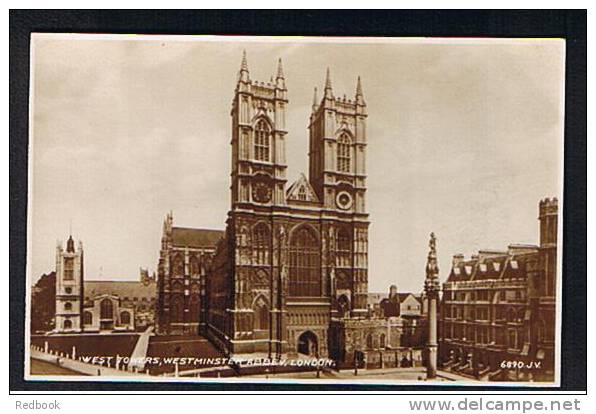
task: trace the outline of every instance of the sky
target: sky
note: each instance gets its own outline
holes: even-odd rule
[[[308,169],[308,123],[314,87],[323,90],[326,67],[330,68],[334,96],[354,97],[357,77],[361,76],[368,111],[367,200],[371,223],[369,233],[369,292],[387,292],[390,284],[397,284],[400,291],[422,291],[430,231],[436,232],[441,281],[447,279],[453,254],[471,255],[481,249],[505,249],[511,243],[538,244],[538,201],[545,197],[562,197],[564,42],[556,40],[449,41],[445,39],[365,40],[274,38],[155,37],[113,36],[108,38],[44,35],[33,37],[29,220],[29,269],[32,282],[55,268],[55,244],[71,235],[84,243],[86,279],[137,280],[140,267],[156,270],[164,216],[172,209],[175,226],[222,229],[230,206],[231,104],[242,54],[246,50],[251,80],[268,81],[276,72],[277,59],[282,58],[288,91],[287,134],[288,186]]]

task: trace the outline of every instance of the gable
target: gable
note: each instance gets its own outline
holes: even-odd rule
[[[293,183],[286,193],[286,197],[287,201],[293,201],[309,203],[317,203],[319,202],[318,198],[304,174],[301,174],[299,179]]]

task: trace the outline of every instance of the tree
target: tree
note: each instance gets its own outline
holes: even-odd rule
[[[56,275],[54,271],[48,274],[43,274],[39,280],[35,284],[32,289],[31,295],[31,331],[33,334],[39,331],[47,332],[54,329],[55,307],[55,297]]]

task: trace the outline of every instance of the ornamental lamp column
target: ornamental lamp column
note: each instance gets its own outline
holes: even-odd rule
[[[427,350],[428,359],[427,366],[427,379],[432,379],[436,378],[437,364],[437,306],[440,287],[439,276],[439,271],[437,263],[436,246],[436,239],[434,233],[430,233],[429,250],[426,267],[426,275],[424,287],[428,302],[428,327]]]

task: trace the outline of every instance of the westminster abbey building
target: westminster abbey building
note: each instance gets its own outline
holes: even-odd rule
[[[359,77],[353,99],[335,97],[328,70],[324,90],[319,100],[316,89],[309,122],[309,174],[288,185],[286,177],[286,118],[289,102],[281,60],[274,81],[265,83],[251,79],[246,57],[243,57],[231,109],[232,126],[231,137],[231,204],[224,236],[217,245],[205,284],[206,332],[210,339],[229,354],[266,353],[271,356],[296,353],[324,356],[329,354],[330,325],[339,318],[359,318],[367,314],[367,259],[369,222],[366,207],[366,185],[367,111]]]

